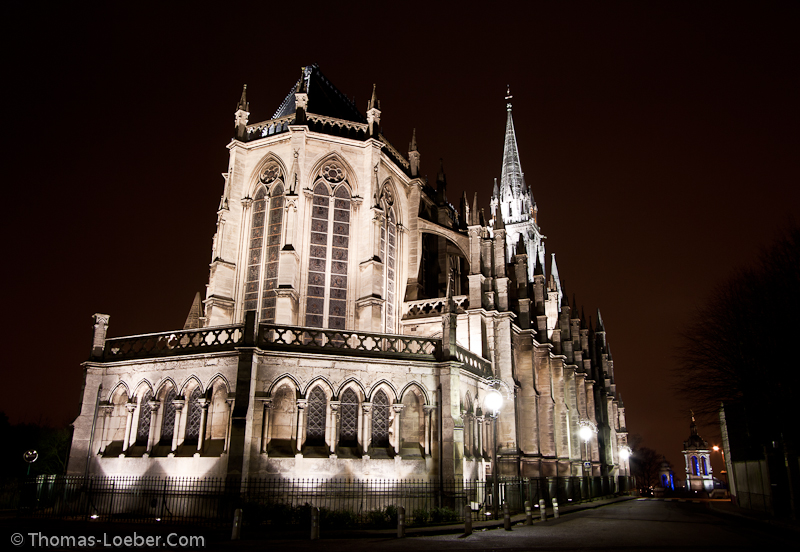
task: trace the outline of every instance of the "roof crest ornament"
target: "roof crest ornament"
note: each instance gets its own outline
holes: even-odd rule
[[[510,111],[512,110],[512,105],[511,100],[513,97],[510,92],[510,85],[507,85],[507,92],[506,97],[505,97],[507,110]]]

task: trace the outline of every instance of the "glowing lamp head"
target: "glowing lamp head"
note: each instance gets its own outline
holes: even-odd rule
[[[627,447],[622,447],[619,452],[619,456],[623,461],[628,460],[628,459],[631,455],[631,450]]]
[[[502,395],[498,391],[493,389],[488,392],[486,396],[484,401],[485,407],[489,410],[495,415],[499,412],[502,406],[503,400]]]
[[[585,441],[589,441],[591,438],[593,433],[592,429],[588,426],[585,425],[580,428],[579,433],[580,437]]]
[[[711,448],[716,452],[720,450],[720,447],[715,445]]]

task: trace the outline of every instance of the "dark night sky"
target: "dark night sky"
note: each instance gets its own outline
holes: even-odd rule
[[[403,152],[415,126],[424,173],[434,180],[442,156],[449,184],[448,197],[456,206],[462,191],[477,192],[487,212],[493,179],[500,177],[507,83],[514,96],[514,117],[523,170],[537,202],[548,253],[555,252],[565,286],[591,314],[600,306],[615,359],[616,381],[627,408],[628,427],[682,470],[681,443],[688,435],[688,409],[670,389],[675,377],[677,334],[719,280],[749,262],[799,206],[798,3],[672,2],[496,3],[477,10],[460,3],[434,8],[425,3],[367,3],[358,7],[318,8],[313,2],[225,3],[224,7],[148,8],[139,3],[90,10],[72,2],[46,10],[37,4],[7,8],[2,38],[5,100],[5,287],[3,327],[7,352],[3,368],[11,380],[0,388],[0,408],[15,422],[69,423],[76,415],[82,375],[80,364],[89,355],[92,313],[110,313],[112,337],[181,328],[195,292],[204,290],[234,111],[243,83],[247,83],[252,122],[268,119],[299,76],[300,66],[317,62],[325,75],[364,110],[374,82],[378,84],[384,134]],[[718,443],[718,427],[704,426],[700,433]]]

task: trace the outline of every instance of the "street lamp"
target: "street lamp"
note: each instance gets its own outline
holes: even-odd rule
[[[490,389],[487,394],[484,401],[484,405],[489,412],[493,422],[493,436],[492,459],[493,489],[493,498],[492,502],[493,508],[493,519],[499,519],[499,488],[497,458],[497,420],[503,401],[502,393],[495,389]]]
[[[579,423],[580,428],[579,433],[580,438],[585,442],[585,450],[584,471],[589,492],[589,499],[592,500],[591,478],[590,480],[591,470],[591,460],[589,442],[597,431],[595,424],[589,420],[581,420]]]

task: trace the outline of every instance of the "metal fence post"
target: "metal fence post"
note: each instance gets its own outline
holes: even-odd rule
[[[232,532],[231,536],[231,540],[239,540],[241,536],[242,510],[243,509],[237,508],[234,513]]]
[[[464,505],[464,528],[465,526],[464,533],[466,535],[471,535],[473,531],[472,528],[472,521],[471,517],[472,513],[470,504],[468,503]]]
[[[532,523],[532,512],[531,505],[530,501],[525,501],[524,505],[526,518],[525,521],[525,525],[531,525]]]
[[[541,521],[545,522],[547,518],[546,515],[546,510],[545,501],[543,498],[539,500],[539,504]]]
[[[504,501],[503,503],[504,529],[507,531],[511,531],[511,522],[509,508],[508,504]]]
[[[311,507],[311,531],[310,540],[318,540],[320,537],[320,509],[317,507]]]
[[[554,519],[559,517],[558,503],[557,498],[554,497],[552,500],[553,511],[553,515]]]
[[[400,505],[397,509],[397,538],[405,538],[405,530],[406,526],[405,517],[405,507]]]

